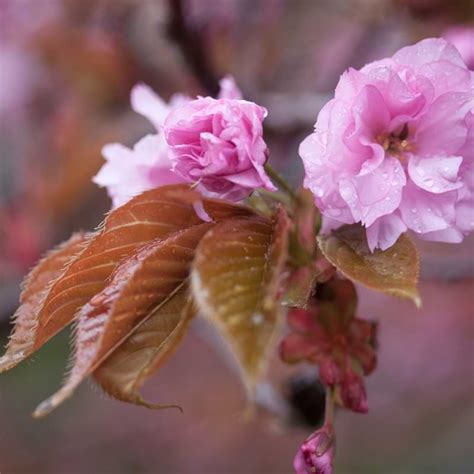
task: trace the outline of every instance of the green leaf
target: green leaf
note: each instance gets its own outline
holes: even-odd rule
[[[264,372],[269,352],[273,347],[280,324],[279,309],[280,283],[287,257],[289,222],[285,211],[280,208],[274,221],[261,217],[253,217],[245,219],[233,219],[220,223],[205,236],[198,246],[192,272],[192,285],[193,295],[200,312],[215,324],[231,348],[242,370],[245,384],[250,393],[254,388],[255,384]]]
[[[404,233],[395,244],[386,251],[376,250],[372,253],[368,247],[365,229],[358,225],[346,225],[326,236],[319,236],[318,241],[321,251],[325,256],[339,271],[352,280],[362,284],[371,289],[404,298],[410,299],[420,308],[421,300],[417,290],[417,285],[419,273],[419,257],[416,247],[410,238]]]

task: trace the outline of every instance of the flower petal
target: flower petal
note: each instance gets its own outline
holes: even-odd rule
[[[410,179],[403,191],[402,200],[400,204],[400,210],[402,218],[408,228],[419,234],[447,229],[455,224],[455,204],[457,197],[457,191],[452,191],[440,194],[433,194],[419,188]]]
[[[223,98],[224,99],[242,99],[243,97],[242,93],[235,81],[233,77],[228,75],[221,79],[219,83],[220,87],[220,91],[218,97],[219,99]]]
[[[397,159],[391,157],[387,157],[378,168],[370,174],[354,177],[350,179],[341,180],[339,187],[341,195],[350,208],[355,221],[361,222],[367,227],[371,225],[379,218],[385,215],[391,214],[399,206],[402,194],[402,190],[406,182],[405,173],[400,163]]]
[[[418,187],[432,193],[442,193],[460,188],[464,185],[458,178],[458,172],[463,159],[461,156],[433,156],[425,157],[413,156],[409,158],[408,167],[408,172],[411,179]]]
[[[417,153],[421,155],[456,155],[460,149],[465,144],[468,134],[465,117],[469,103],[472,98],[469,93],[451,92],[442,95],[427,109],[417,128],[415,139]]]
[[[401,234],[407,230],[407,227],[400,217],[396,212],[379,218],[371,225],[367,229],[367,239],[369,247],[372,252],[377,248],[384,250],[388,249],[397,241]]]
[[[393,55],[393,59],[400,64],[414,68],[414,67],[426,65],[441,60],[463,67],[464,63],[459,53],[454,46],[453,46],[445,40],[440,38],[428,38],[417,43],[417,44],[405,47],[401,49]]]
[[[142,83],[134,86],[131,92],[131,101],[132,109],[145,117],[158,129],[162,127],[165,119],[171,109],[150,87]]]

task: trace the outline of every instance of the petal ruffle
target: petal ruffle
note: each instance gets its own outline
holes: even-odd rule
[[[372,252],[377,248],[384,250],[388,249],[397,241],[401,234],[407,230],[407,226],[396,212],[389,215],[383,216],[376,220],[372,225],[367,228],[367,239],[369,247]]]
[[[425,157],[413,156],[409,158],[408,168],[408,172],[411,179],[418,187],[426,191],[437,194],[462,188],[463,184],[458,178],[458,174],[463,158],[459,156],[433,156]]]
[[[390,214],[397,209],[400,203],[402,194],[402,190],[406,182],[406,177],[403,168],[398,160],[391,157],[387,157],[378,168],[370,174],[362,176],[358,176],[348,179],[340,181],[339,187],[341,195],[349,207],[356,222],[361,222],[367,227],[371,225],[380,217]]]

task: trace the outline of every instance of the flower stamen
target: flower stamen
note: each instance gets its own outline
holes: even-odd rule
[[[408,125],[405,123],[401,131],[397,134],[393,132],[388,135],[381,135],[377,137],[377,141],[381,144],[384,150],[391,155],[396,157],[401,161],[404,153],[410,151],[414,151],[414,146],[408,139],[409,132]]]

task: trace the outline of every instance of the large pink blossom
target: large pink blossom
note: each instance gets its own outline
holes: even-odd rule
[[[173,170],[187,181],[197,182],[200,190],[209,196],[216,196],[235,201],[245,198],[256,188],[263,187],[271,190],[275,190],[263,167],[267,158],[267,147],[263,139],[262,123],[267,113],[266,109],[248,101],[224,98],[216,99],[205,97],[184,104],[176,108],[167,116],[164,127],[166,140],[170,147]]]
[[[113,202],[113,207],[117,207],[125,203],[134,196],[152,188],[164,185],[181,183],[187,181],[171,169],[170,150],[164,138],[163,127],[166,116],[175,108],[192,100],[188,97],[180,94],[175,94],[168,103],[164,102],[151,88],[143,84],[138,84],[132,89],[131,96],[132,109],[147,118],[156,129],[156,134],[147,135],[136,143],[132,149],[118,143],[108,144],[103,148],[102,153],[106,161],[99,172],[93,179],[95,183],[106,188]],[[221,89],[219,97],[232,99],[240,98],[241,94],[232,77],[225,77],[221,82]]]
[[[316,203],[324,215],[326,228],[359,222],[366,226],[368,243],[372,250],[378,247],[385,249],[393,245],[400,235],[408,229],[425,239],[459,243],[466,234],[474,228],[473,206],[474,182],[473,74],[467,68],[455,47],[442,39],[426,39],[412,46],[403,48],[391,58],[371,63],[360,70],[349,69],[341,77],[332,100],[321,110],[313,133],[300,144],[300,152],[305,168],[305,186],[313,192]]]

